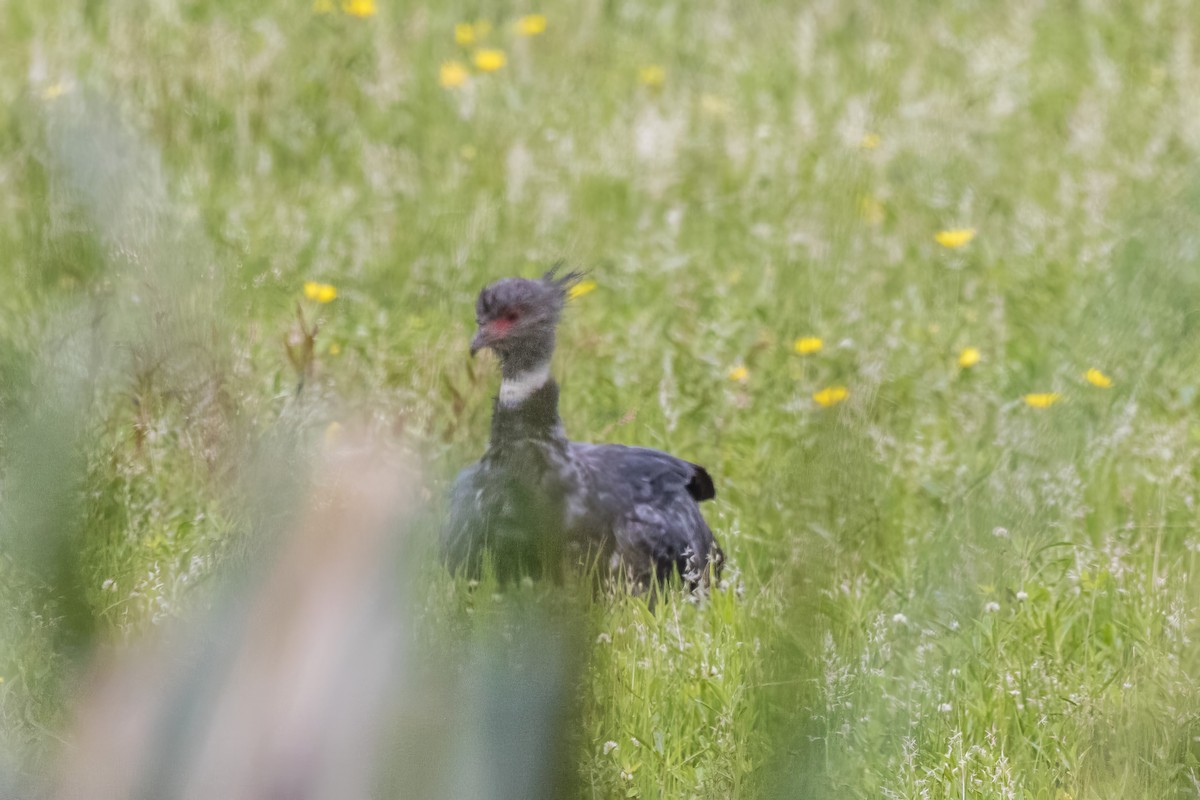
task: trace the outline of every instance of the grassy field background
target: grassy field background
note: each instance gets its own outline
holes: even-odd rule
[[[419,455],[433,519],[453,473],[482,452],[497,375],[492,363],[467,359],[475,292],[495,277],[538,274],[561,257],[596,283],[567,310],[556,365],[570,435],[666,448],[710,468],[719,496],[705,511],[729,557],[726,586],[698,605],[678,598],[651,614],[641,598],[606,598],[589,606],[574,755],[581,795],[594,797],[1193,798],[1200,789],[1197,465],[1200,461],[1200,11],[1194,2],[733,2],[410,3],[8,2],[0,6],[0,443],[4,548],[0,556],[0,742],[18,783],[42,774],[64,745],[79,652],[97,641],[128,641],[212,603],[211,577],[252,549],[262,521],[241,500],[265,488],[244,475],[246,444],[296,436],[295,484],[304,485],[306,456],[351,427]],[[496,619],[513,594],[466,588],[440,573],[429,550],[414,579],[427,640]],[[309,280],[337,288],[329,303],[304,296]],[[935,235],[969,228],[974,238],[948,248]],[[816,352],[797,353],[798,337],[820,338]],[[554,589],[520,590],[550,604]]]

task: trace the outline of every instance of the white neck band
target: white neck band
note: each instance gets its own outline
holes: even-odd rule
[[[501,404],[509,407],[519,405],[525,401],[534,393],[545,385],[550,376],[550,363],[545,363],[511,378],[502,379],[499,392],[499,399]]]

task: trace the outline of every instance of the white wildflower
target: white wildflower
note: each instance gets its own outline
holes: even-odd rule
[[[938,706],[938,711],[942,713],[950,713],[953,709],[951,703],[943,703]]]
[[[990,601],[985,605],[984,610],[987,613],[994,613],[999,611],[1001,607],[999,603],[994,601]]]
[[[603,754],[608,755],[619,748],[618,742],[612,740],[608,740],[603,746]]]

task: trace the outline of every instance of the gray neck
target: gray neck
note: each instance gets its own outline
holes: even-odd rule
[[[552,330],[544,335],[522,340],[519,346],[510,351],[500,353],[502,377],[506,380],[513,380],[537,370],[549,364],[555,347],[555,337]]]
[[[512,448],[518,443],[534,441],[560,448],[567,447],[567,440],[558,413],[558,387],[552,378],[548,378],[519,402],[510,405],[504,402],[504,384],[494,404],[491,431],[491,439],[488,457],[501,459],[522,458],[527,451]]]

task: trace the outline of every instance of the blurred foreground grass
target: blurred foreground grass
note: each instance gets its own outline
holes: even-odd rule
[[[430,513],[413,535],[427,544],[447,478],[483,449],[495,369],[466,359],[474,292],[493,277],[536,273],[558,257],[590,270],[598,288],[575,301],[563,326],[558,367],[570,435],[663,447],[710,467],[719,490],[707,513],[729,556],[728,586],[699,605],[676,599],[652,614],[638,598],[586,602],[580,627],[592,643],[568,737],[580,792],[588,796],[1017,797],[1194,797],[1200,776],[1196,566],[1200,272],[1200,13],[1188,0],[1145,3],[733,3],[375,4],[160,2],[149,4],[12,0],[0,7],[0,436],[3,553],[0,557],[0,739],[15,786],[36,785],[61,751],[87,652],[97,642],[127,641],[221,603],[229,573],[252,563],[312,491],[308,462],[346,427],[421,458]],[[563,604],[555,589],[455,586],[419,545],[394,572],[414,594],[411,638],[451,660],[462,637],[503,635],[508,606]]]

